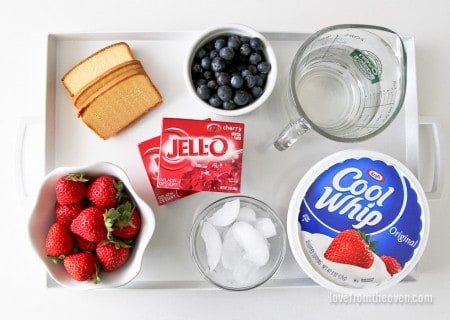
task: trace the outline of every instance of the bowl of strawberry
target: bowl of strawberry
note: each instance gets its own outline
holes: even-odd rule
[[[61,286],[76,289],[112,288],[122,286],[133,280],[140,272],[143,256],[154,231],[155,223],[153,211],[134,190],[126,173],[119,166],[106,162],[99,162],[91,165],[79,167],[59,167],[47,174],[40,188],[35,205],[29,220],[29,234],[32,246],[54,280]]]

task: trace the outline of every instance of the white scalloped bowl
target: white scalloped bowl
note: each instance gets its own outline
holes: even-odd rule
[[[30,217],[28,225],[29,237],[34,250],[46,268],[52,279],[61,286],[72,289],[81,290],[110,288],[122,286],[133,280],[140,272],[144,253],[154,232],[155,222],[153,210],[141,199],[135,191],[125,171],[116,165],[108,162],[100,162],[89,165],[76,167],[58,167],[46,175],[38,193],[35,205]],[[142,224],[140,232],[134,241],[133,247],[128,260],[124,265],[115,271],[111,272],[101,272],[100,277],[101,281],[96,284],[92,282],[82,282],[72,279],[66,271],[62,263],[55,264],[47,256],[45,246],[46,236],[50,226],[57,221],[53,212],[56,199],[55,191],[55,187],[57,179],[70,173],[77,173],[82,172],[89,177],[93,177],[105,174],[112,175],[122,181],[128,192],[132,197],[141,214]]]
[[[252,28],[242,24],[230,23],[211,27],[201,32],[193,42],[188,52],[185,63],[184,70],[185,79],[188,90],[195,101],[208,111],[212,113],[224,116],[239,116],[250,113],[264,104],[272,93],[275,86],[278,70],[276,56],[270,43],[264,35]],[[268,75],[263,94],[251,103],[245,106],[231,110],[227,110],[220,108],[213,107],[199,97],[195,89],[192,79],[191,68],[194,57],[197,52],[203,45],[219,36],[231,35],[235,35],[252,37],[260,39],[264,46],[263,51],[267,60],[271,65],[271,69]]]

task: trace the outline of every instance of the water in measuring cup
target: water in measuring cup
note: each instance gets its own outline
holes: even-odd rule
[[[379,84],[368,80],[355,64],[351,54],[354,50],[348,46],[337,46],[320,48],[310,52],[299,64],[297,70],[298,74],[294,86],[295,93],[302,108],[310,122],[330,134],[343,137],[350,137],[357,136],[361,130],[365,131],[366,127],[374,117],[380,103]]]

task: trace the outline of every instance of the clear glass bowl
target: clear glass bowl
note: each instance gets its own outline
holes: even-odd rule
[[[198,269],[204,278],[220,288],[239,291],[251,289],[260,286],[270,279],[276,273],[284,258],[286,250],[286,235],[284,226],[273,209],[263,202],[252,197],[240,196],[232,196],[223,198],[212,203],[200,212],[195,219],[190,234],[190,247],[191,255]],[[242,272],[237,276],[239,280],[237,280],[235,275],[236,269],[225,268],[221,259],[212,271],[209,267],[205,241],[202,236],[202,228],[205,222],[209,218],[227,203],[239,198],[241,207],[249,207],[255,211],[257,218],[268,218],[272,221],[277,234],[266,239],[269,247],[269,258],[266,264],[252,269],[248,272],[245,280],[242,280]],[[226,234],[235,221],[230,226],[224,227],[216,227],[221,237],[222,243]]]

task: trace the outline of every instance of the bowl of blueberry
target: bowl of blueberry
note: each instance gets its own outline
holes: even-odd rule
[[[256,109],[264,103],[270,95],[275,85],[277,74],[277,67],[275,54],[269,42],[262,34],[251,28],[240,24],[228,24],[209,28],[204,31],[197,37],[188,53],[185,65],[185,76],[188,89],[196,101],[212,113],[228,116],[239,116],[250,112]]]

